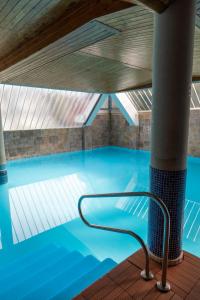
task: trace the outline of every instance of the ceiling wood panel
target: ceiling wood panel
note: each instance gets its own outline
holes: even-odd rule
[[[0,0],[0,31],[7,31],[7,35],[4,35],[4,40],[0,40],[1,45],[0,50],[0,58],[3,58],[16,48],[21,44],[32,38],[37,34],[44,28],[60,17],[65,9],[70,5],[76,0],[42,0],[38,2],[38,0],[29,0],[27,3],[23,0],[14,1],[16,0]],[[20,11],[15,9],[21,6]]]
[[[141,6],[134,6],[121,10],[124,6],[125,1],[111,0],[90,1],[86,0],[40,0],[30,0],[6,1],[2,0],[0,4],[0,66],[7,69],[0,72],[0,82],[32,86],[106,93],[124,91],[151,85],[153,30],[153,15],[152,11]],[[194,79],[200,79],[200,29],[196,28],[195,35],[193,74]],[[19,54],[24,49],[33,43],[34,39],[38,42],[42,49],[38,51],[34,48],[30,48],[36,52],[24,59]],[[45,48],[40,41],[46,31],[50,37],[44,42],[48,44]],[[60,29],[69,33],[60,38]],[[101,9],[95,12],[97,2],[101,4]],[[76,23],[77,17],[83,14],[83,18]],[[94,16],[95,20],[87,22],[88,18]],[[80,27],[81,21],[86,25]],[[85,18],[84,13],[90,14]],[[70,18],[65,19],[67,13]],[[51,27],[53,22],[57,26]],[[51,39],[56,41],[51,43]],[[50,29],[54,28],[53,33]],[[12,54],[16,53],[16,57]]]
[[[112,0],[106,1],[101,0],[99,1],[95,0],[91,1],[87,0],[83,0],[76,3],[72,3],[63,13],[58,19],[54,20],[51,24],[40,29],[40,32],[31,38],[27,39],[26,42],[19,43],[16,48],[12,50],[5,56],[1,56],[0,67],[0,72],[26,58],[61,38],[70,33],[74,30],[85,24],[93,19],[103,15],[117,11],[131,6],[131,4],[125,3],[121,1]],[[14,0],[9,10],[5,12],[3,8],[4,14],[2,21],[3,25],[2,27],[6,26],[7,23],[5,21],[9,22],[8,18],[9,14],[13,20],[13,15],[18,17],[18,14],[22,8],[28,5],[33,9],[33,5],[32,1],[26,0],[20,1],[16,3],[16,0]],[[14,3],[16,5],[13,7]]]
[[[108,92],[118,91],[122,89],[126,89],[133,84],[137,86],[145,83],[151,81],[151,71],[138,70],[125,66],[122,62],[114,61],[104,58],[98,57],[80,52],[76,52],[65,57],[63,57],[45,66],[21,75],[3,82],[12,84],[34,86],[42,87],[47,86],[51,88],[65,89],[74,90],[96,92]]]
[[[150,9],[159,13],[163,12],[170,4],[170,3],[175,0],[124,0],[124,1],[129,3],[133,3],[145,6],[145,7]]]
[[[45,67],[45,65],[55,61],[61,57],[65,57],[69,54],[77,51],[87,46],[95,43],[98,41],[119,33],[119,30],[115,29],[96,20],[93,20],[59,40],[38,52],[26,59],[21,61],[13,66],[4,71],[0,73],[0,77],[1,81],[10,80],[14,77],[19,76],[25,73],[29,76],[28,72],[35,70],[40,67]]]
[[[99,42],[83,49],[82,52],[89,53],[94,55],[103,57],[115,60],[117,59],[133,68],[151,70],[152,53],[153,35],[153,18],[152,13],[138,6],[137,7],[130,9],[120,13],[114,14],[113,17],[106,16],[98,19],[102,22],[119,30],[120,30],[121,34],[114,36]]]

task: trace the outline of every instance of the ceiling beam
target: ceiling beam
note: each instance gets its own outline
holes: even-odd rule
[[[125,2],[135,4],[142,5],[146,7],[147,8],[159,13],[163,12],[170,4],[170,3],[175,0],[124,0]]]
[[[118,91],[116,91],[116,93],[127,92],[133,91],[134,90],[147,89],[152,88],[152,82],[147,82],[149,83],[145,83],[140,85],[134,86]],[[192,80],[193,83],[198,82],[196,83],[200,83],[200,76],[196,75],[193,75]]]
[[[147,82],[149,83],[145,83],[138,85],[137,85],[124,89],[117,91],[114,93],[128,92],[133,90],[137,90],[149,88],[152,88],[152,82]]]
[[[63,12],[62,16],[57,19],[53,21],[53,23],[44,28],[41,28],[39,32],[32,38],[18,45],[18,47],[1,59],[0,64],[0,72],[23,60],[37,52],[80,27],[90,21],[96,18],[112,13],[125,9],[132,7],[135,4],[117,0],[81,0],[71,4],[68,9]]]

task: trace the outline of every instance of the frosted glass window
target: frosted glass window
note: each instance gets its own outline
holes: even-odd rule
[[[0,100],[4,130],[18,130],[41,129],[56,128],[77,127],[81,127],[87,119],[90,113],[98,100],[100,95],[96,94],[58,90],[47,89],[27,87],[22,86],[0,85]]]
[[[151,88],[149,88],[144,89],[136,90],[128,92],[125,93],[130,100],[137,111],[150,111],[152,108],[152,90]],[[200,83],[196,82],[192,84],[191,91],[191,101],[190,108],[193,109],[200,109]]]

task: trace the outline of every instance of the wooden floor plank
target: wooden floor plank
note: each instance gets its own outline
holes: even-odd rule
[[[188,300],[199,300],[200,298],[200,279],[196,284],[192,290],[186,298]]]
[[[122,300],[133,300],[133,299],[125,290],[122,294],[120,294],[118,298],[115,299]],[[112,300],[112,298],[108,299],[111,300]]]
[[[173,295],[174,297],[174,292],[170,291],[171,292],[161,294],[159,295],[158,300],[167,300],[172,299]]]
[[[144,267],[144,253],[140,250],[120,264],[101,279],[99,280],[82,292],[80,296],[75,298],[77,300],[111,300],[115,299],[124,300],[132,299],[145,300],[184,300],[182,299],[191,300],[200,300],[200,259],[187,252],[184,255],[184,261],[180,264],[173,267],[169,267],[168,272],[168,280],[171,285],[171,291],[167,293],[162,293],[156,289],[156,282],[161,279],[161,265],[152,261],[150,263],[152,272],[153,270],[155,277],[152,281],[144,281],[139,274]]]
[[[104,299],[106,297],[114,290],[118,288],[118,286],[108,278],[109,279],[108,284],[107,284],[100,290],[91,297],[88,299],[95,300]]]
[[[127,269],[117,277],[114,280],[115,283],[123,289],[125,290],[130,286],[136,281],[137,281],[141,271],[136,267],[133,265]]]
[[[186,299],[185,298],[187,295],[187,293],[181,288],[177,286],[174,282],[170,282],[171,286],[172,289],[175,294],[176,295],[182,299]]]
[[[121,274],[131,266],[131,265],[127,260],[125,261],[120,264],[113,270],[107,274],[111,279],[116,280],[114,279],[120,276],[120,274]]]
[[[189,293],[194,286],[196,281],[197,280],[187,279],[183,276],[179,275],[181,274],[176,274],[176,272],[172,273],[169,272],[168,275],[168,279],[172,284],[173,286],[173,282],[177,286],[183,290],[187,293]]]
[[[102,279],[96,282],[90,287],[87,288],[82,294],[86,299],[90,299],[94,296],[98,294],[101,290],[104,290],[109,285],[111,290],[114,286],[114,282],[111,279],[106,276],[105,275]]]
[[[155,285],[156,283],[156,281],[154,280],[152,280],[144,282],[145,281],[141,278],[140,278],[132,285],[127,289],[128,294],[133,297],[139,299],[143,299]]]
[[[184,296],[184,298],[179,296],[175,294],[171,299],[172,300],[181,300],[186,298]]]
[[[200,259],[197,257],[187,252],[184,252],[184,260],[197,267],[200,267]]]
[[[154,300],[159,299],[157,298],[161,295],[160,294],[155,285],[154,286],[144,298],[144,300]]]
[[[127,260],[132,263],[138,267],[142,270],[144,269],[145,265],[145,257],[142,250],[138,251],[135,255],[130,256]],[[151,260],[150,263],[150,270],[155,273],[159,272],[161,269],[161,265]]]
[[[118,287],[115,289],[105,297],[104,296],[104,300],[108,300],[113,299],[113,300],[115,299],[119,299],[124,292],[124,290],[120,287]]]

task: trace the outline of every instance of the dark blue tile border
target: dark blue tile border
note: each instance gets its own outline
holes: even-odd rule
[[[184,214],[185,198],[186,176],[186,170],[176,171],[168,171],[156,169],[151,167],[150,170],[150,188],[151,192],[155,194],[161,198],[165,203],[169,210],[171,218],[170,242],[169,245],[169,259],[172,260],[176,259],[180,256],[182,248],[183,215]],[[163,217],[161,209],[152,201],[150,201],[149,208],[148,242],[149,248],[152,253],[158,257],[162,257],[163,224]]]
[[[0,185],[4,184],[8,182],[8,178],[6,166],[5,164],[1,165],[0,166]]]

